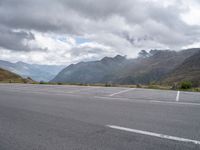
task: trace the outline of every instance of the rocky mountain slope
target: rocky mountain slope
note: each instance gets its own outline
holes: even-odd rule
[[[199,85],[200,83],[200,51],[198,52],[184,60],[183,63],[173,70],[168,76],[165,80],[165,82],[174,83],[174,82],[189,81],[193,82],[193,85]]]
[[[81,62],[77,64],[73,64],[67,67],[60,72],[52,81],[53,82],[77,83],[107,83],[132,84],[147,84],[151,82],[159,82],[167,78],[172,71],[179,66],[188,58],[192,56],[196,53],[200,51],[200,49],[188,49],[176,52],[178,51],[162,50],[151,50],[150,52],[142,51],[141,52],[138,58],[134,59],[127,59],[124,57],[119,55],[113,58],[106,57],[99,61],[85,62]]]
[[[117,56],[113,58],[106,57],[99,61],[85,62],[81,62],[77,64],[73,64],[67,67],[58,74],[52,81],[53,82],[58,82],[77,83],[99,83],[106,82],[110,81],[113,77],[113,74],[119,73],[117,72],[124,67],[127,62],[126,58],[118,55],[119,56]]]

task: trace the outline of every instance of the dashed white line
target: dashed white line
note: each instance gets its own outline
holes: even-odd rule
[[[177,92],[176,101],[178,102],[179,101],[180,91]]]
[[[182,142],[187,142],[200,145],[200,141],[190,139],[184,138],[173,136],[162,134],[151,132],[140,130],[128,128],[118,126],[112,125],[106,125],[107,127],[115,129],[124,131],[131,132],[139,134],[151,136],[160,138],[165,139],[177,141]]]
[[[130,91],[135,89],[136,88],[132,88],[124,90],[108,95],[112,97],[113,96],[123,93]]]
[[[136,99],[124,98],[108,97],[98,96],[93,96],[96,98],[101,99],[107,101],[111,100],[114,101],[130,102],[143,103],[149,103],[162,104],[166,104],[181,105],[185,105],[196,106],[200,106],[200,103],[184,102],[180,102],[178,103],[170,101],[166,101],[152,100],[138,99],[140,98]]]

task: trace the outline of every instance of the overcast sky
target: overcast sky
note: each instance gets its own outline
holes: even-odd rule
[[[139,50],[144,49],[171,49],[176,50],[194,47],[200,47],[200,0],[0,0],[0,59],[11,61],[22,61],[30,63],[45,64],[63,64],[67,65],[71,63],[75,63],[81,61],[95,60],[107,56],[113,56],[118,54],[125,55],[129,57],[136,57]]]

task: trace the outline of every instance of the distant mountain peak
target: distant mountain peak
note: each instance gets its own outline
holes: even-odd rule
[[[100,60],[103,62],[107,62],[114,61],[121,62],[127,59],[126,58],[125,56],[117,55],[114,57],[105,57],[102,59]]]
[[[126,56],[117,55],[113,58],[116,60],[122,61],[126,59]]]
[[[112,60],[112,57],[105,57],[101,59],[101,61],[105,61]]]
[[[64,68],[64,66],[46,65],[29,64],[21,61],[15,62],[17,63],[13,63],[6,61],[4,61],[0,60],[0,68],[2,68],[10,71],[20,75],[21,76],[27,78],[25,77],[30,77],[35,80],[38,81],[48,81],[55,77],[56,74]]]
[[[16,64],[21,65],[27,65],[25,62],[19,61],[17,62],[16,63]]]

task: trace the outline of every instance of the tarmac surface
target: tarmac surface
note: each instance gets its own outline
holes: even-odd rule
[[[0,84],[0,150],[200,150],[200,93],[143,89],[132,88],[110,87],[71,86],[63,85],[42,85],[20,84]]]

